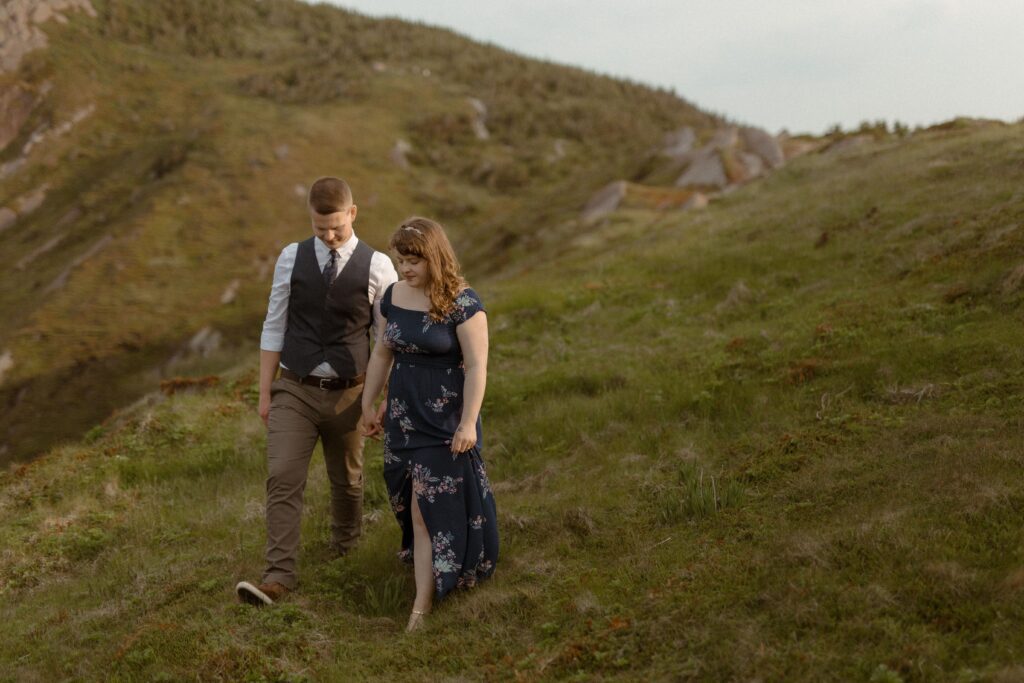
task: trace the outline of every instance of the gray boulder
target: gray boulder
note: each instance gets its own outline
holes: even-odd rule
[[[21,197],[16,200],[16,210],[19,215],[23,216],[33,212],[42,205],[49,189],[49,184],[44,184],[35,190]]]
[[[659,151],[660,155],[679,161],[683,160],[689,155],[692,150],[696,140],[696,135],[694,131],[691,127],[686,127],[669,133],[665,135],[663,148]]]
[[[705,149],[724,150],[736,147],[738,140],[738,128],[731,126],[725,128],[719,129],[714,133],[711,139],[705,147]]]
[[[396,142],[389,155],[390,160],[401,168],[405,169],[409,169],[409,162],[407,156],[413,149],[412,145],[407,141],[399,138]]]
[[[779,140],[774,136],[762,129],[750,127],[746,127],[739,130],[744,144],[748,150],[762,159],[772,169],[781,167],[785,161],[785,156]]]
[[[628,184],[624,179],[610,183],[593,195],[584,208],[580,218],[586,224],[593,224],[608,214],[617,209],[627,194]]]
[[[680,177],[676,180],[675,187],[699,187],[723,189],[729,182],[720,155],[717,150],[709,146],[703,149]]]
[[[2,384],[5,376],[15,365],[12,352],[6,349],[0,357],[0,384]]]
[[[34,96],[28,91],[17,86],[8,88],[0,89],[0,109],[4,114],[0,119],[0,150],[4,149],[18,134],[37,103]]]
[[[744,180],[751,180],[765,174],[766,170],[765,163],[761,157],[755,154],[747,152],[741,152],[737,154],[737,159],[743,167]]]
[[[488,111],[486,105],[480,100],[471,96],[468,101],[473,110],[474,114],[472,121],[472,126],[475,136],[480,140],[487,140],[490,136],[489,132],[485,125]]]

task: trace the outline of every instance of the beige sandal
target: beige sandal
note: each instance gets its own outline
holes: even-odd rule
[[[406,628],[406,632],[410,632],[418,630],[425,626],[425,617],[428,612],[414,609],[412,611]]]

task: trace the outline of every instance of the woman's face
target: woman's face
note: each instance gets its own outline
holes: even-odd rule
[[[414,255],[404,255],[397,251],[394,255],[396,264],[396,269],[403,279],[412,287],[422,288],[428,284],[430,279],[429,264],[423,257]]]

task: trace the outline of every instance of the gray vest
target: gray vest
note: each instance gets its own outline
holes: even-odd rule
[[[358,242],[354,252],[329,289],[316,259],[314,244],[315,236],[299,243],[292,273],[287,326],[281,360],[289,370],[304,378],[325,359],[342,379],[350,379],[365,372],[370,352],[369,333],[372,322],[372,307],[368,298],[370,264],[374,250],[362,241]]]

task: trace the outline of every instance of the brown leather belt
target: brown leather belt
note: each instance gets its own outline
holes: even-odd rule
[[[317,387],[324,390],[334,390],[345,389],[357,386],[363,383],[365,379],[365,373],[359,375],[350,379],[318,377],[312,376],[301,377],[295,373],[283,368],[281,370],[281,377],[304,384]]]

